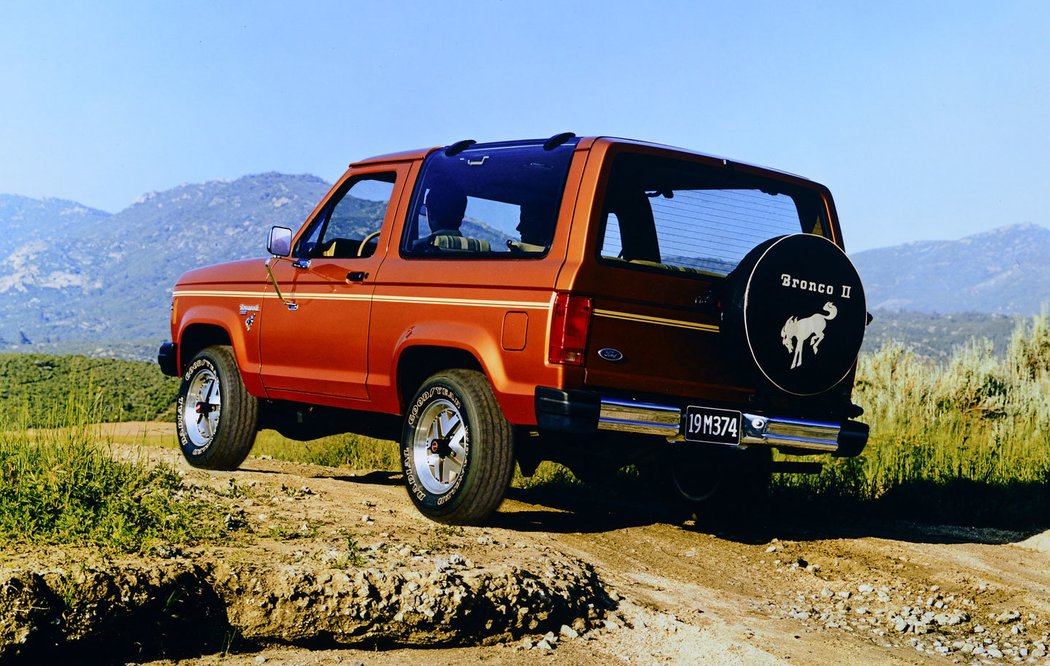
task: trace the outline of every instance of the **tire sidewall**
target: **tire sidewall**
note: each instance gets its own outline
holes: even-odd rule
[[[461,502],[473,480],[476,414],[472,402],[463,397],[465,392],[448,376],[427,381],[413,399],[405,416],[401,444],[401,459],[407,489],[412,500],[425,515],[441,516],[453,513]],[[429,491],[419,480],[415,464],[415,434],[419,422],[429,407],[439,400],[449,401],[458,411],[466,431],[463,443],[465,460],[461,471],[451,488],[440,494]]]
[[[184,455],[189,461],[202,460],[207,460],[209,452],[222,435],[226,420],[221,413],[216,431],[208,442],[203,445],[197,445],[189,438],[185,421],[185,409],[188,396],[188,390],[195,375],[202,370],[207,370],[214,374],[219,384],[219,390],[220,404],[225,405],[228,379],[215,361],[207,353],[200,353],[190,364],[183,375],[177,402],[177,411],[176,420],[179,443]]]

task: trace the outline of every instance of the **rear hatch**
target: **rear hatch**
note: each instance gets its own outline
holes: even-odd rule
[[[604,160],[591,220],[587,252],[573,291],[593,298],[585,365],[585,384],[606,394],[668,396],[677,403],[738,404],[752,401],[759,386],[768,385],[748,358],[747,347],[725,317],[733,295],[734,270],[757,253],[751,251],[770,239],[802,234],[834,238],[832,203],[826,189],[804,179],[706,157],[655,150],[614,150]],[[777,329],[763,333],[784,357],[785,369],[792,358]],[[806,257],[797,257],[798,274],[806,271]],[[800,316],[821,305],[797,305]],[[832,296],[790,291],[824,301]]]

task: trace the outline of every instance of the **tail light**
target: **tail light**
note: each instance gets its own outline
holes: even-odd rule
[[[586,345],[592,310],[592,302],[590,298],[563,293],[557,293],[551,323],[550,342],[548,360],[552,363],[583,366],[586,352]]]

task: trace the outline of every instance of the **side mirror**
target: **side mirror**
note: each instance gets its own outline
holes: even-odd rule
[[[275,226],[270,229],[267,244],[267,249],[270,254],[274,256],[286,257],[291,253],[292,230],[285,227]]]

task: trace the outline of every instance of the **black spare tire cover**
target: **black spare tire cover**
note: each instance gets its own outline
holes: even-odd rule
[[[859,274],[845,253],[827,238],[810,234],[795,234],[771,239],[755,247],[727,278],[722,329],[743,356],[769,384],[783,392],[796,396],[812,396],[828,391],[844,379],[855,363],[862,342],[867,316],[865,298]]]

